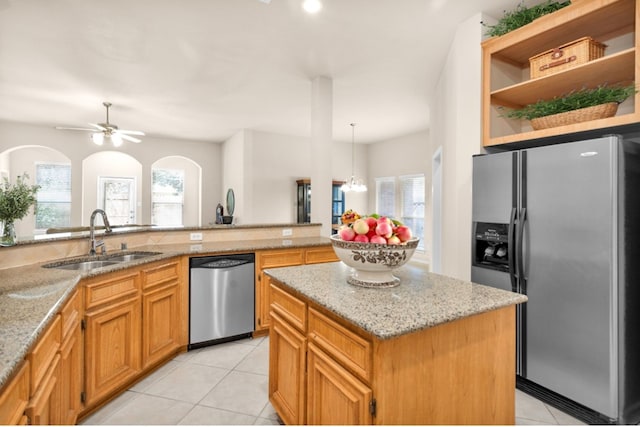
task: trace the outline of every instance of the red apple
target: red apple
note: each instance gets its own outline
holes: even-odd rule
[[[387,240],[383,237],[378,235],[375,235],[370,238],[370,243],[385,244],[387,244]]]
[[[387,239],[387,244],[390,245],[397,245],[401,244],[401,242],[397,235],[393,235]]]
[[[374,236],[378,236],[377,235],[375,231],[375,228],[370,228],[368,233],[366,235],[369,239],[371,242],[371,238]]]
[[[369,231],[369,227],[365,219],[357,219],[353,224],[353,229],[357,235],[366,235]]]
[[[382,223],[387,223],[391,224],[392,223],[390,219],[388,217],[382,216],[377,219],[377,223],[378,225]]]
[[[393,232],[392,231],[391,223],[389,222],[381,222],[379,220],[376,229],[376,234],[377,234],[387,239],[392,236]]]
[[[365,220],[367,223],[370,229],[375,229],[377,222],[376,218],[372,217],[366,217]]]
[[[405,242],[411,239],[412,235],[411,231],[409,227],[404,225],[400,225],[402,226],[398,226],[395,234],[397,235],[401,242]]]
[[[354,239],[355,242],[366,243],[370,242],[369,241],[369,238],[364,234],[356,234],[355,238]]]
[[[352,228],[347,225],[342,225],[339,230],[338,233],[341,239],[345,241],[353,241],[355,237],[356,234]]]

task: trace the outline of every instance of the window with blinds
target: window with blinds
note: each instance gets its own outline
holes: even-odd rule
[[[395,177],[383,177],[375,179],[376,185],[376,213],[382,216],[395,217],[395,201],[396,197],[395,186]]]
[[[35,211],[35,226],[36,230],[43,230],[49,228],[66,227],[70,226],[71,220],[71,164],[56,164],[36,163],[36,184],[40,186],[36,196],[37,201]]]
[[[152,172],[152,224],[166,226],[183,226],[184,193],[184,170],[160,169],[154,169]]]
[[[400,206],[400,220],[411,229],[413,235],[420,238],[418,249],[424,249],[424,233],[425,199],[425,180],[424,175],[409,175],[407,176],[401,176],[399,180],[400,186],[400,195],[401,199]]]

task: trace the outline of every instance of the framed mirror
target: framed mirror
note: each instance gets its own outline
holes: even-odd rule
[[[235,197],[233,189],[229,188],[226,195],[226,201],[227,215],[232,216],[233,216],[234,211],[235,207]]]

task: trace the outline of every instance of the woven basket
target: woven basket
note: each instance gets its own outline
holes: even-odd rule
[[[606,45],[598,42],[589,37],[584,37],[529,58],[530,68],[530,78],[532,79],[556,73],[604,56]]]
[[[534,130],[538,130],[583,122],[610,117],[615,116],[618,108],[618,103],[614,102],[593,106],[547,116],[531,119],[531,124]]]

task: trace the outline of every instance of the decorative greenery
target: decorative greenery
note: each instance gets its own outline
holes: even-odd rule
[[[523,0],[518,5],[514,11],[504,11],[504,16],[494,25],[487,25],[483,22],[480,23],[488,28],[486,36],[500,36],[528,24],[538,18],[570,5],[571,1],[556,1],[548,0],[544,3],[530,7],[526,7]]]
[[[550,100],[541,100],[533,104],[529,104],[521,109],[510,110],[504,115],[509,118],[532,120],[532,119],[579,109],[612,102],[620,103],[637,92],[634,84],[627,86],[608,86],[604,85],[593,89],[584,88]]]
[[[7,221],[11,221],[21,219],[27,214],[30,207],[36,203],[36,194],[41,186],[35,185],[31,186],[27,184],[28,174],[25,172],[22,176],[18,176],[15,184],[12,185],[6,177],[3,179],[3,183],[0,186],[0,220]]]

